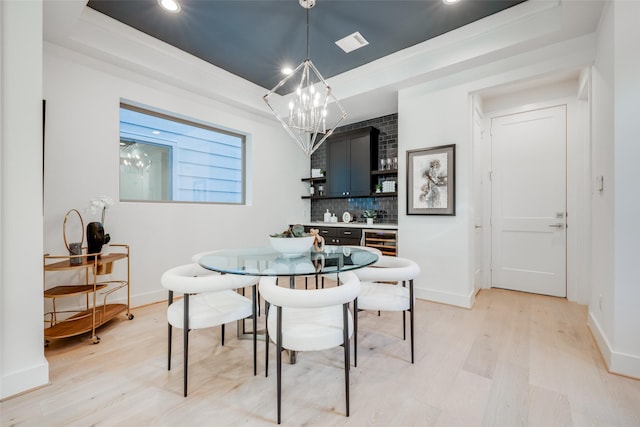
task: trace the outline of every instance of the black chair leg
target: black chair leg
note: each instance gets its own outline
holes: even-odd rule
[[[171,370],[171,363],[172,343],[172,326],[169,322],[168,325],[168,370]],[[168,306],[170,306],[173,302],[173,291],[170,290],[168,293]]]
[[[281,422],[281,393],[282,359],[282,307],[278,306],[277,309],[277,332],[276,343],[277,373],[277,423],[280,424]]]
[[[358,341],[357,337],[358,331],[358,312],[357,297],[354,301],[354,310],[353,314],[354,322],[354,336],[353,334],[354,340],[354,367],[357,367],[357,351]]]
[[[414,364],[414,300],[413,296],[414,291],[413,280],[410,280],[410,335],[411,357],[411,363]]]
[[[221,327],[221,345],[224,346],[225,336],[225,324],[222,324]]]
[[[403,340],[406,340],[406,310],[402,312],[403,328]],[[404,287],[406,287],[405,282],[404,280],[402,283],[403,288]]]
[[[184,329],[183,328],[184,340],[184,379],[183,377],[184,397],[188,396],[187,395],[187,389],[188,367],[188,345],[189,323],[189,295],[184,293],[184,319],[183,323]]]
[[[270,305],[268,301],[265,301],[265,326],[266,324],[265,331],[265,377],[268,377],[269,357],[269,351],[270,341],[268,329],[268,319],[269,305]]]
[[[405,317],[406,311],[404,311],[402,312],[403,328],[403,340],[406,340],[406,315]]]
[[[252,303],[253,337],[253,356],[254,376],[258,375],[257,374],[257,285],[253,285],[252,299]]]
[[[168,370],[171,370],[171,361],[172,343],[172,325],[168,323]]]
[[[346,416],[349,417],[349,384],[350,358],[349,327],[348,317],[349,315],[348,308],[348,304],[343,304],[343,333],[344,359],[345,381],[346,414]]]

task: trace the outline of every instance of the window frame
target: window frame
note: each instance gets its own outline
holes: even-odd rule
[[[187,118],[176,113],[168,113],[155,110],[149,107],[121,100],[119,104],[118,114],[119,132],[118,145],[122,139],[120,123],[121,121],[120,114],[120,110],[124,109],[193,127],[195,127],[209,131],[231,136],[240,139],[241,155],[241,192],[239,202],[219,201],[210,201],[178,200],[174,199],[175,188],[176,184],[176,175],[178,171],[176,164],[178,153],[179,144],[162,144],[141,139],[134,142],[159,146],[165,146],[170,148],[171,156],[168,173],[171,181],[169,183],[171,199],[158,200],[138,199],[122,199],[120,193],[120,188],[118,191],[118,197],[121,202],[169,203],[209,204],[220,205],[247,206],[247,179],[248,175],[247,166],[248,162],[247,157],[247,134],[242,132],[225,129],[211,123],[202,122],[192,118]],[[133,142],[134,138],[127,137],[123,140]],[[121,178],[121,174],[119,170],[118,176],[120,183]]]

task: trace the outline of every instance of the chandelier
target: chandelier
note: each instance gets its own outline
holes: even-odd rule
[[[309,50],[309,10],[315,6],[316,0],[299,0],[300,5],[306,9],[306,15],[307,57],[294,71],[281,81],[270,91],[263,98],[266,103],[289,134],[307,155],[311,156],[334,131],[341,122],[346,118],[347,114],[337,98],[333,94],[331,88],[321,75],[310,59]],[[287,108],[280,114],[270,102],[270,97],[290,81],[296,83],[295,91],[291,93]]]

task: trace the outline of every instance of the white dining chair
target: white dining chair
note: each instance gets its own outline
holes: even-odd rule
[[[405,314],[408,310],[410,317],[410,331],[411,363],[414,363],[414,305],[415,301],[414,288],[414,280],[420,273],[420,269],[417,263],[409,259],[384,255],[380,255],[377,262],[370,266],[354,270],[354,274],[361,280],[361,291],[357,300],[356,321],[356,336],[357,338],[357,310],[390,311],[402,311],[403,325],[403,340],[406,340],[406,319]],[[357,350],[354,350],[354,358],[357,364]]]
[[[267,341],[265,363],[266,374],[268,375],[268,344],[270,339],[276,343],[277,375],[277,423],[281,424],[282,349],[298,352],[324,350],[343,345],[344,349],[344,360],[346,416],[349,416],[349,396],[350,338],[353,334],[353,317],[347,306],[358,296],[360,285],[358,278],[352,272],[346,272],[339,275],[341,286],[322,289],[293,289],[277,285],[277,277],[261,277],[259,286],[261,294],[269,304],[267,311]]]
[[[258,278],[253,276],[221,275],[203,268],[196,264],[186,264],[167,270],[161,277],[161,285],[168,290],[168,307],[167,311],[168,329],[168,370],[171,370],[171,355],[172,327],[183,328],[184,338],[184,396],[187,397],[188,361],[188,335],[190,330],[221,326],[222,345],[224,345],[224,324],[250,317],[253,319],[253,354],[254,376],[257,372],[257,353],[256,349],[257,343],[256,295]],[[235,290],[249,286],[253,287],[253,300],[239,294]],[[184,295],[182,299],[174,301],[174,292]]]
[[[359,263],[358,257],[359,258],[367,255],[365,253],[357,251],[351,251],[352,249],[363,250],[381,257],[382,253],[380,249],[364,246],[348,245],[344,245],[339,248],[344,254],[349,253],[349,256],[353,257],[355,262]],[[354,314],[354,330],[355,332],[353,336],[353,356],[354,366],[357,367],[357,344],[358,316]],[[321,274],[321,280],[322,288],[325,288],[325,279],[328,279],[332,281],[337,281],[337,273]],[[353,302],[354,306],[353,311],[357,314],[358,308],[358,299]]]

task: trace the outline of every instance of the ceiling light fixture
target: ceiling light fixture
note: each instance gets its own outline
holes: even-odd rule
[[[282,80],[270,91],[263,98],[276,117],[290,135],[307,155],[311,156],[347,116],[346,112],[336,97],[332,93],[331,88],[320,74],[310,59],[309,50],[309,10],[315,6],[316,0],[299,0],[300,5],[306,10],[307,57],[292,73]],[[292,79],[298,83],[286,110],[281,115],[270,102],[270,97]],[[332,119],[336,121],[331,124]]]
[[[175,0],[158,0],[158,4],[167,11],[172,13],[176,13],[180,12],[181,8],[180,4]]]
[[[442,0],[444,4],[448,5],[457,3],[462,0]]]

